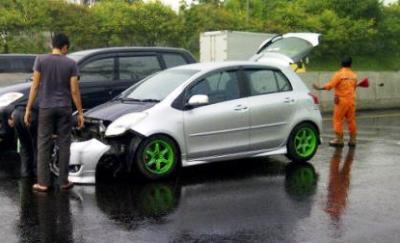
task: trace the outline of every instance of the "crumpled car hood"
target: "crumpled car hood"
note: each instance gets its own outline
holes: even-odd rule
[[[93,108],[85,112],[85,117],[107,121],[113,122],[118,118],[126,114],[137,112],[142,112],[152,107],[157,103],[147,102],[133,102],[113,101],[108,102]]]

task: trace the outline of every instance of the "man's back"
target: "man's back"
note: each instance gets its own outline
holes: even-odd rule
[[[352,99],[355,99],[356,88],[357,82],[357,77],[355,73],[349,68],[343,67],[337,72],[335,74],[330,81],[323,86],[325,90],[330,90],[334,88],[335,90],[335,96]]]
[[[340,80],[335,88],[335,94],[336,96],[348,98],[353,99],[355,98],[356,87],[357,83],[357,77],[355,73],[349,68],[342,68],[336,73],[336,77]]]
[[[78,75],[77,64],[72,60],[63,55],[54,54],[40,55],[35,61],[34,70],[40,73],[39,103],[39,107],[42,108],[67,107],[71,107],[71,103],[70,78]]]

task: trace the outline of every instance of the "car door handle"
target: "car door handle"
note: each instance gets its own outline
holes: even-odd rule
[[[249,108],[246,106],[242,105],[238,105],[234,107],[235,112],[236,111],[241,111],[246,110]]]
[[[290,97],[286,97],[284,100],[284,103],[294,103],[295,101],[296,100]]]

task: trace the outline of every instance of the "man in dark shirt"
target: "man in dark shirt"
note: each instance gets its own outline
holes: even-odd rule
[[[65,56],[68,51],[70,43],[68,37],[63,34],[57,34],[52,39],[52,54],[37,56],[34,66],[33,80],[24,119],[25,123],[29,126],[31,119],[31,113],[32,107],[38,93],[39,93],[38,139],[38,146],[37,171],[38,183],[33,185],[33,189],[37,191],[48,191],[50,184],[50,174],[49,163],[51,158],[52,136],[54,132],[57,134],[57,143],[59,147],[59,175],[58,182],[61,188],[65,190],[72,188],[73,184],[68,181],[68,172],[71,140],[72,118],[71,96],[78,112],[78,128],[83,127],[84,121],[78,79],[78,69],[76,63],[71,59]]]

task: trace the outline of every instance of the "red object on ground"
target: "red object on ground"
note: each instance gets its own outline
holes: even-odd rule
[[[369,81],[368,77],[366,77],[357,84],[357,87],[368,88],[369,86]]]

